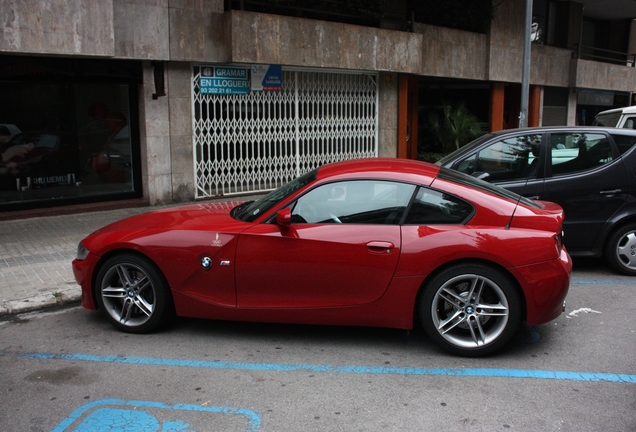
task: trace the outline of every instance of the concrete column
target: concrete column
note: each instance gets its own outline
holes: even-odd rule
[[[569,94],[568,100],[567,115],[567,126],[573,126],[577,125],[576,111],[577,107],[578,98],[578,94],[573,88]]]
[[[190,63],[183,63],[173,62],[168,65],[168,83],[170,90],[168,94],[170,118],[170,140],[171,162],[172,196],[173,202],[182,202],[194,200],[195,193],[194,178],[193,149],[192,90],[192,69]]]
[[[379,125],[378,123],[379,132],[378,155],[381,157],[397,157],[398,153],[398,74],[394,73],[381,73],[379,76],[379,105],[378,109],[379,115]]]
[[[142,172],[144,197],[148,199],[150,205],[158,205],[172,202],[171,154],[170,139],[170,121],[169,98],[165,96],[154,100],[152,96],[155,91],[153,72],[153,67],[150,61],[143,61],[143,83],[140,96],[140,128]],[[170,95],[169,83],[166,79],[166,92]]]

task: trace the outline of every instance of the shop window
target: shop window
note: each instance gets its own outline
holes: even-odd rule
[[[0,65],[0,85],[0,92],[3,96],[0,110],[0,209],[7,210],[125,198],[140,196],[138,165],[138,146],[134,137],[133,107],[137,101],[131,101],[133,87],[130,83],[94,82],[80,82],[42,74],[12,74],[21,68]],[[3,71],[14,75],[8,78]]]

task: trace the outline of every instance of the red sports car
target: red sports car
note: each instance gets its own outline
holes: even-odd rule
[[[82,305],[89,309],[100,309],[112,324],[123,331],[139,333],[156,330],[173,315],[201,318],[290,323],[373,326],[411,329],[419,319],[430,338],[451,353],[472,356],[490,354],[507,343],[523,320],[531,326],[555,319],[563,310],[570,279],[571,259],[562,244],[563,208],[553,203],[530,200],[464,174],[422,162],[393,159],[369,159],[328,164],[308,173],[260,199],[244,203],[210,202],[156,211],[122,220],[99,230],[81,241],[72,269],[83,291]]]

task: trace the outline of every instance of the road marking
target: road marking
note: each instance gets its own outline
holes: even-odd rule
[[[602,312],[593,310],[589,308],[580,308],[571,312],[565,317],[567,318],[576,317],[581,313],[589,313],[602,314]]]
[[[626,374],[560,371],[483,368],[428,368],[406,367],[356,366],[341,366],[306,364],[262,363],[254,363],[172,359],[126,356],[100,356],[85,354],[62,354],[33,352],[24,354],[24,358],[37,359],[49,359],[106,363],[143,365],[213,369],[220,369],[285,372],[302,371],[317,373],[344,374],[395,375],[480,377],[525,378],[580,381],[600,381],[636,384],[636,375]]]
[[[75,410],[71,414],[52,430],[52,432],[63,432],[75,424],[73,431],[98,431],[115,430],[117,426],[126,425],[125,431],[143,432],[151,430],[156,431],[161,426],[158,420],[144,409],[154,409],[169,410],[177,412],[198,412],[218,414],[242,415],[248,422],[246,432],[255,432],[259,430],[261,423],[261,417],[251,409],[214,406],[202,406],[185,404],[169,405],[160,402],[144,401],[127,401],[116,399],[103,399],[88,403]],[[184,430],[190,425],[181,420],[167,421],[161,430]]]
[[[628,280],[577,280],[575,281],[571,281],[569,285],[632,285],[636,284],[636,281]]]

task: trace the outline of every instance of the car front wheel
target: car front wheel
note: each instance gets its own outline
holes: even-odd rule
[[[444,349],[456,355],[469,356],[481,356],[493,353],[501,348],[511,339],[518,327],[520,316],[520,302],[514,281],[501,271],[482,264],[460,264],[445,269],[428,282],[420,299],[419,310],[423,326],[430,338]]]
[[[636,276],[636,224],[630,224],[619,228],[609,237],[606,247],[605,255],[609,263],[619,272],[626,275]]]
[[[172,302],[169,290],[164,277],[155,265],[149,260],[140,256],[125,253],[108,259],[101,268],[96,279],[96,298],[99,308],[108,320],[117,328],[123,331],[133,333],[143,333],[152,331],[157,329],[165,323],[172,312]]]

